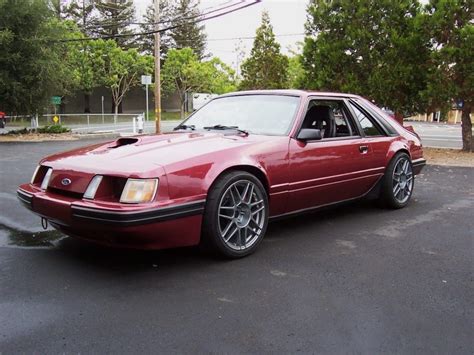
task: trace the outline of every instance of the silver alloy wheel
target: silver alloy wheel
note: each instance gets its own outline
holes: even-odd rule
[[[218,224],[220,236],[226,245],[235,250],[244,250],[251,247],[259,238],[262,232],[264,226],[266,213],[263,193],[258,186],[248,180],[240,180],[231,184],[224,193],[219,203],[218,212]]]
[[[399,159],[394,168],[392,180],[393,184],[393,195],[396,200],[400,203],[405,203],[410,197],[412,192],[413,186],[414,178],[410,162],[408,158],[403,157]]]

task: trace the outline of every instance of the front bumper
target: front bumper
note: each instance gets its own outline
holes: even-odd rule
[[[125,206],[118,208],[96,205],[92,202],[88,202],[37,190],[29,184],[24,184],[17,191],[17,195],[20,202],[35,213],[49,221],[52,226],[68,235],[102,244],[147,249],[159,249],[199,244],[200,236],[202,215],[204,210],[205,200],[196,200],[181,203],[157,205],[152,208],[141,208]]]

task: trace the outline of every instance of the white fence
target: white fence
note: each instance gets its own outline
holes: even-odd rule
[[[73,133],[86,133],[113,132],[122,134],[139,133],[155,133],[156,122],[153,120],[145,121],[142,114],[119,114],[116,116],[113,114],[57,114],[57,122],[71,129]],[[29,116],[7,116],[6,130],[8,131],[26,128],[31,128],[42,127],[55,124],[54,115],[50,114],[46,115],[38,116],[38,125],[36,125],[36,120]],[[176,119],[161,120],[161,129],[166,132],[171,130],[178,125],[181,120]]]
[[[113,126],[126,123],[131,125],[133,121],[133,118],[138,116],[138,114],[57,114],[47,114],[45,115],[39,115],[36,122],[32,116],[7,116],[6,124],[10,128],[15,129],[13,128],[35,127],[36,123],[38,127],[40,127],[57,124],[61,124],[73,129],[81,127],[85,128],[95,126]]]

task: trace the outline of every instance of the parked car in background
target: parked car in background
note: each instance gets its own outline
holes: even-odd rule
[[[269,220],[370,196],[377,198],[390,208],[402,208],[408,204],[413,192],[415,176],[425,164],[420,139],[364,98],[348,94],[298,91],[294,90],[270,90],[232,93],[215,98],[179,125],[172,133],[123,138],[50,156],[41,161],[30,182],[20,186],[17,192],[20,201],[56,228],[66,234],[102,244],[138,248],[157,249],[202,244],[227,257],[236,258],[251,254],[264,238]]]
[[[6,124],[6,114],[4,112],[0,111],[0,128],[5,128]]]

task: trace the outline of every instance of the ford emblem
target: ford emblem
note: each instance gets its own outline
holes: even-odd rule
[[[72,179],[66,178],[65,178],[61,180],[61,184],[65,186],[66,186],[70,185],[72,181],[70,180]]]

